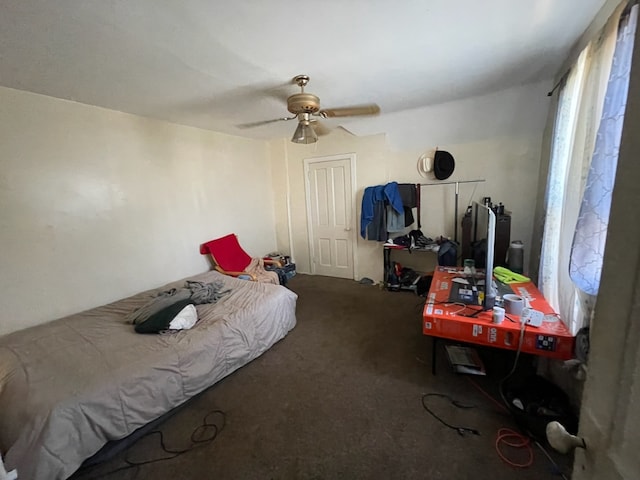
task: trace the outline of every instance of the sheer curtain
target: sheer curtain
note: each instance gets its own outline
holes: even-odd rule
[[[627,97],[634,40],[637,22],[638,5],[634,5],[629,15],[624,17],[620,25],[600,123],[574,237],[570,261],[570,276],[577,287],[584,293],[594,296],[598,294],[613,189]]]
[[[569,274],[569,264],[574,236],[595,144],[596,136],[602,114],[607,84],[610,75],[622,7],[609,20],[598,36],[587,45],[572,68],[560,92],[559,102],[553,136],[545,205],[546,209],[539,277],[540,290],[551,305],[561,316],[573,334],[588,322],[592,309],[593,299],[576,287]]]

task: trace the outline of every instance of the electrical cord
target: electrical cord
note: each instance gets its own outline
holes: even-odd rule
[[[468,308],[468,305],[467,305],[463,303],[459,303],[455,302],[456,303],[450,303],[449,306],[452,305],[460,306],[461,308],[453,312],[450,312],[450,314],[457,315],[459,314]]]
[[[512,414],[511,413],[506,406],[499,402],[491,395],[484,390],[478,383],[474,381],[471,377],[467,376],[467,380],[484,396],[494,404],[501,411],[509,415]]]
[[[501,428],[498,431],[495,443],[495,448],[498,455],[502,461],[515,468],[527,468],[532,465],[534,457],[533,451],[529,437],[508,428]],[[483,395],[489,399],[504,412],[511,413],[508,407],[509,403],[504,393],[504,383],[513,375],[516,370],[523,343],[525,330],[525,323],[520,321],[521,325],[519,340],[515,359],[512,367],[510,371],[499,383],[499,391],[504,405],[500,404],[471,379],[469,380]],[[516,449],[526,449],[527,453],[527,459],[522,462],[516,462],[507,457],[503,451],[502,445]]]
[[[473,313],[466,315],[461,315],[469,318],[474,318],[478,315],[483,312],[487,311],[489,310],[486,310],[482,307],[478,308],[480,309],[472,309],[473,311]],[[469,307],[469,305],[466,306]]]
[[[504,384],[513,374],[516,370],[523,343],[526,324],[521,321],[519,341],[513,365],[510,371],[499,383],[499,391],[502,399],[505,405],[510,405],[506,398],[504,394]]]
[[[529,438],[513,430],[506,428],[499,429],[495,443],[495,448],[500,458],[509,465],[518,468],[529,468],[533,463],[534,457]],[[523,462],[516,462],[508,458],[503,452],[501,448],[502,444],[516,449],[525,448],[527,449],[527,459]]]
[[[202,420],[202,423],[193,430],[190,436],[191,445],[184,449],[177,450],[169,449],[165,443],[163,432],[159,430],[153,430],[142,436],[138,441],[155,435],[159,436],[160,446],[163,451],[170,455],[149,460],[139,461],[132,461],[126,455],[124,461],[126,465],[97,476],[91,478],[104,478],[112,475],[118,472],[135,468],[136,472],[132,478],[136,478],[139,472],[141,466],[149,464],[173,459],[192,450],[201,447],[214,441],[224,428],[226,424],[226,414],[221,410],[212,410],[206,414]],[[223,419],[220,426],[208,418],[216,415]],[[208,430],[210,431],[207,435]]]
[[[442,301],[428,301],[425,303],[423,299],[416,304],[416,308],[420,311],[424,310],[425,305],[440,305],[449,306],[456,305],[462,307],[461,309],[455,312],[455,314],[464,310],[470,306],[460,302]]]
[[[467,310],[465,309],[470,309],[478,313],[483,311],[482,307],[478,310],[477,310],[472,307],[475,307],[479,305],[467,304],[460,302],[454,302],[450,301],[446,300],[448,301],[443,301],[427,302],[435,305],[438,304],[447,306],[451,306],[454,305],[462,307],[460,311]]]
[[[505,428],[499,429],[496,437],[495,448],[498,455],[501,460],[511,466],[518,468],[526,468],[532,465],[534,456],[530,438],[511,429]],[[527,452],[527,460],[523,462],[516,462],[507,457],[502,448],[503,445],[516,449],[526,448]],[[500,403],[483,389],[482,387],[470,378],[468,378],[469,382],[482,394],[504,413],[510,415],[511,413],[506,406]]]
[[[517,468],[528,468],[533,464],[534,455],[530,437],[508,428],[502,428],[498,430],[494,446],[499,457],[502,461],[511,466]],[[475,408],[475,405],[467,405],[453,399],[445,394],[430,393],[422,395],[422,404],[424,409],[439,422],[463,436],[467,433],[471,433],[476,435],[480,435],[479,431],[472,428],[453,425],[440,418],[426,403],[427,397],[438,397],[448,399],[452,404],[458,408]],[[507,403],[500,387],[502,399],[506,403],[501,403],[488,393],[476,382],[470,377],[466,377],[469,382],[486,398],[494,404],[501,413],[510,416],[513,414],[507,407]],[[520,449],[525,448],[527,452],[527,457],[525,461],[519,462],[511,460],[504,452],[504,446],[516,449]],[[550,455],[538,441],[534,440],[534,442],[547,458],[557,472],[564,480],[568,480],[558,465]],[[507,376],[502,380],[505,380],[513,374],[517,365],[519,355],[517,354],[513,367]],[[517,350],[521,350],[524,329],[521,330],[521,339]],[[422,363],[426,364],[428,363],[417,357],[415,358]]]
[[[559,475],[564,479],[562,480],[568,480],[567,476],[563,473],[561,468],[560,467],[551,456],[543,446],[536,440],[534,440],[534,442],[539,448],[547,458],[554,467]]]
[[[534,456],[530,436],[528,436],[507,428],[500,428],[496,436],[495,448],[498,455],[504,462],[511,466],[518,468],[526,468],[532,465]],[[501,380],[499,389],[503,404],[499,403],[495,398],[484,390],[479,384],[469,377],[467,377],[468,381],[484,396],[503,412],[511,415],[512,413],[507,406],[509,404],[504,394],[503,389],[504,382],[513,375],[516,369],[523,341],[525,328],[525,323],[522,324],[519,343],[517,353],[511,371]],[[507,457],[501,447],[502,444],[512,448],[527,448],[527,460],[523,462],[515,462]],[[550,455],[538,441],[534,439],[534,442],[547,458],[561,477],[565,480],[568,480],[558,465]]]
[[[467,405],[453,399],[449,396],[445,394],[433,393],[422,394],[422,406],[428,413],[445,426],[456,431],[459,435],[463,436],[468,433],[475,435],[480,435],[480,432],[476,429],[468,427],[452,425],[441,418],[434,412],[429,407],[426,402],[426,398],[433,397],[444,398],[457,408],[464,409],[468,409],[475,408],[475,405]]]
[[[519,447],[505,441],[513,435],[504,435],[504,431],[502,436],[499,429],[495,446],[499,457],[506,463],[513,466],[518,466],[508,459],[500,449],[500,443],[503,443],[517,449]],[[466,379],[483,395],[502,411],[508,415],[512,414],[503,404],[499,402],[488,393],[470,377]],[[564,480],[568,480],[566,475],[562,471],[560,467],[543,446],[535,438],[533,442],[547,458],[555,470]],[[524,438],[530,441],[529,438],[514,432],[513,438],[518,438],[522,448],[526,447],[530,449],[530,443],[524,444]],[[529,456],[533,457],[533,452],[531,449]]]

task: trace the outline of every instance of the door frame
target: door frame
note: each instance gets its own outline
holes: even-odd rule
[[[310,182],[310,165],[318,163],[350,159],[351,181],[351,185],[350,218],[349,222],[351,230],[355,233],[351,236],[352,250],[353,274],[353,279],[358,278],[357,245],[357,235],[358,233],[356,219],[356,204],[355,200],[356,194],[356,155],[354,152],[341,154],[306,158],[303,160],[304,166],[305,190],[306,207],[309,253],[309,260],[311,268],[311,274],[316,275],[316,266],[313,260],[315,256],[313,237],[313,226],[311,220],[312,216],[311,211]]]

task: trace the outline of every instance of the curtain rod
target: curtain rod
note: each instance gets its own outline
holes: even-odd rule
[[[562,84],[567,78],[573,67],[569,67],[565,73],[561,77],[559,80],[547,94],[548,97],[552,96],[555,92]],[[633,6],[634,6],[640,2],[640,0],[629,0],[627,4],[624,8],[620,16],[619,21],[622,21],[625,17],[629,15]],[[605,23],[605,26],[608,22],[608,19]]]
[[[572,69],[572,67],[570,67],[561,77],[560,79],[547,94],[548,97],[553,96],[553,95],[558,88],[565,82],[569,75]]]
[[[483,179],[478,179],[474,180],[467,180],[453,181],[433,183],[417,184],[420,186],[428,186],[441,185],[452,184],[473,183],[477,183],[484,182],[487,180]]]

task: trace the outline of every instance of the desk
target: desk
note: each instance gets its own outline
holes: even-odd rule
[[[462,270],[454,267],[438,267],[435,272],[423,311],[423,334],[434,337],[434,346],[432,368],[435,369],[435,343],[437,337],[475,344],[517,351],[520,337],[520,325],[518,316],[508,315],[516,321],[511,323],[507,318],[500,324],[493,324],[491,311],[481,312],[474,317],[464,316],[474,313],[481,306],[468,306],[464,308],[459,304],[448,303],[453,278],[462,275]],[[575,339],[532,282],[508,284],[514,293],[529,299],[531,307],[544,313],[544,321],[540,327],[526,326],[522,343],[521,352],[564,360],[572,359]]]

